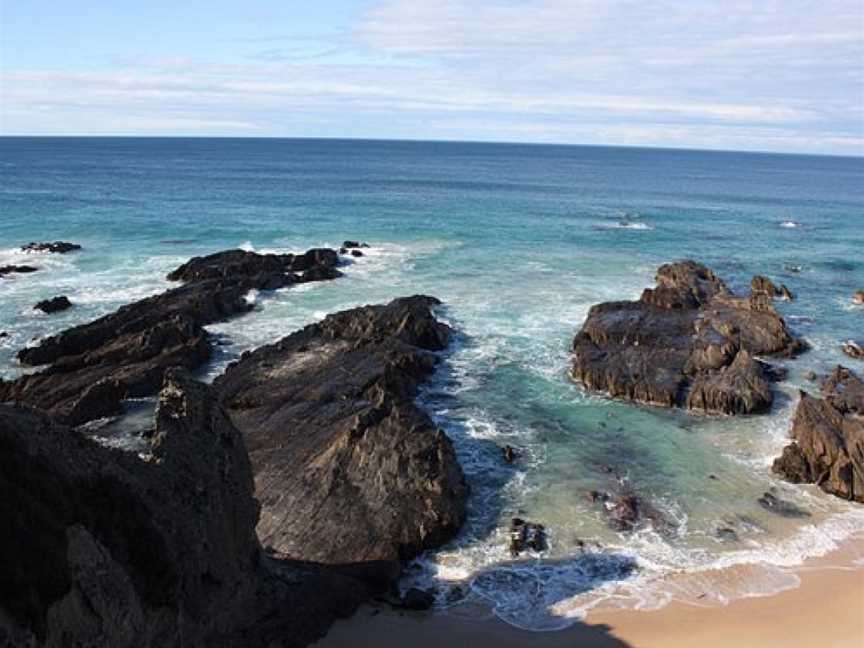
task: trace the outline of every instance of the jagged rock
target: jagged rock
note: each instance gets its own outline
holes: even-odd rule
[[[5,530],[0,536],[0,607],[4,612],[1,634],[23,646],[114,648],[144,648],[194,646],[300,647],[318,638],[335,618],[349,613],[374,590],[349,576],[317,566],[266,557],[254,532],[259,510],[253,495],[252,473],[243,440],[215,399],[209,387],[191,380],[184,371],[166,372],[147,453],[142,457],[103,446],[25,406],[0,405],[0,510]]]
[[[259,289],[273,289],[304,281],[302,273],[315,268],[335,269],[339,257],[333,249],[311,249],[302,255],[286,254],[262,254],[241,250],[229,250],[202,257],[195,257],[167,275],[168,280],[188,282],[209,279],[233,279],[239,277],[248,278]]]
[[[538,524],[526,521],[520,518],[514,518],[511,520],[509,549],[511,556],[515,558],[528,549],[538,552],[544,551],[547,547],[545,528],[542,524]]]
[[[515,451],[513,447],[509,445],[505,445],[502,451],[503,458],[506,463],[513,463],[517,456]]]
[[[784,285],[777,286],[768,278],[757,274],[751,281],[751,293],[763,293],[767,295],[771,298],[780,298],[788,300],[794,300],[794,297],[790,290]]]
[[[42,311],[47,314],[51,314],[65,310],[72,307],[72,304],[66,296],[59,296],[54,298],[38,302],[34,307],[34,308]]]
[[[435,319],[430,309],[440,302],[430,297],[417,296],[395,300],[385,306],[367,306],[334,314],[271,345],[246,353],[213,383],[237,427],[246,435],[263,510],[258,530],[264,542],[291,556],[328,563],[373,563],[386,573],[396,573],[398,563],[450,538],[464,521],[467,487],[450,440],[414,402],[418,384],[434,371],[440,350],[448,344],[449,328]]]
[[[24,265],[7,265],[3,266],[0,266],[0,277],[10,274],[21,273],[30,273],[38,271],[38,268],[32,266]]]
[[[766,492],[756,501],[765,509],[783,517],[796,518],[810,517],[810,514],[791,502],[779,498],[770,492]]]
[[[861,305],[864,305],[864,290],[858,290],[853,295],[853,303]]]
[[[854,372],[839,365],[824,381],[822,387],[823,399],[815,398],[802,391],[794,417],[791,435],[794,442],[784,448],[782,455],[774,461],[773,470],[792,483],[815,483],[824,490],[840,497],[864,503],[864,384]]]
[[[773,399],[769,382],[782,376],[768,365],[754,359],[756,355],[793,356],[807,347],[793,337],[765,294],[757,293],[745,298],[736,297],[710,269],[693,261],[662,265],[658,271],[656,288],[644,290],[639,302],[609,302],[593,306],[573,345],[573,377],[589,388],[606,392],[615,397],[669,407],[684,407],[725,414],[753,413],[769,410]]]
[[[188,283],[157,295],[132,303],[92,322],[68,329],[18,353],[19,360],[26,365],[51,365],[40,372],[24,376],[13,382],[0,381],[0,401],[17,401],[42,409],[72,425],[119,412],[121,398],[153,395],[158,389],[166,369],[177,366],[193,369],[207,361],[211,354],[211,343],[204,326],[236,314],[248,312],[252,307],[244,297],[252,289],[270,289],[296,282],[330,279],[340,274],[334,269],[339,257],[331,250],[313,250],[303,255],[259,255],[239,249],[190,260],[168,276]],[[81,404],[82,395],[94,385],[105,382],[120,386],[109,393],[116,399],[112,408],[103,398],[91,414]]]
[[[853,340],[848,340],[842,344],[842,351],[850,357],[857,359],[864,359],[864,346]]]
[[[29,252],[45,252],[63,254],[81,249],[81,245],[60,241],[54,242],[31,242],[21,247],[22,251]]]
[[[345,240],[342,245],[342,248],[349,249],[364,248],[368,248],[370,247],[368,243],[349,240]]]

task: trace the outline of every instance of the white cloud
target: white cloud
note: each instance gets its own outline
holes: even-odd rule
[[[181,129],[231,134],[248,130],[250,134],[442,137],[466,139],[501,139],[579,141],[687,146],[864,153],[864,10],[859,1],[836,0],[819,5],[803,0],[728,1],[614,0],[441,0],[386,0],[360,15],[350,33],[261,51],[266,34],[248,40],[248,55],[234,60],[201,60],[193,52],[167,53],[159,59],[143,58],[132,52],[118,53],[107,68],[87,71],[67,70],[60,62],[51,69],[9,70],[3,74],[3,131],[56,131],[57,123],[117,132],[174,132]]]

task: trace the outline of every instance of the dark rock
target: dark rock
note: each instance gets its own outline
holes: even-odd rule
[[[89,323],[68,329],[18,353],[19,360],[26,365],[51,365],[40,372],[24,376],[13,382],[0,381],[0,401],[16,401],[40,408],[70,424],[77,424],[119,411],[121,398],[153,395],[160,386],[165,370],[171,367],[197,368],[211,357],[211,342],[203,326],[252,309],[244,297],[252,289],[268,289],[302,281],[312,281],[336,277],[337,256],[333,250],[313,250],[302,255],[258,255],[238,249],[192,260],[171,273],[170,277],[189,282],[181,286],[122,307],[117,311]],[[81,404],[82,395],[99,382],[119,385],[112,393],[118,399],[112,408],[105,402],[90,414]],[[299,276],[285,268],[303,272]]]
[[[50,314],[62,311],[72,307],[72,304],[66,296],[59,296],[54,298],[38,302],[34,307],[34,308],[42,311],[47,314]]]
[[[355,249],[350,252],[353,257],[363,257],[364,255],[362,251]]]
[[[667,535],[674,533],[675,525],[671,522],[654,506],[646,499],[636,494],[624,480],[619,479],[619,484],[624,482],[624,487],[619,494],[615,495],[602,491],[591,490],[588,494],[588,499],[593,502],[601,504],[610,526],[617,531],[630,532],[644,525],[649,525],[660,534]]]
[[[785,285],[777,286],[769,279],[763,276],[754,276],[751,282],[751,293],[762,293],[771,298],[780,298],[793,301],[794,297]]]
[[[737,532],[733,529],[729,527],[719,527],[716,531],[717,538],[725,542],[737,542],[739,539]]]
[[[765,509],[783,517],[796,518],[810,517],[811,514],[792,503],[777,497],[773,493],[766,492],[756,501]]]
[[[0,339],[4,339],[9,337],[9,335],[8,333],[4,331],[0,331]]]
[[[411,610],[420,611],[424,611],[429,609],[435,604],[435,596],[434,592],[417,588],[411,588],[407,590],[402,598],[400,607]]]
[[[513,463],[517,456],[515,451],[513,447],[509,445],[505,445],[502,450],[503,458],[506,463]]]
[[[82,249],[80,245],[61,241],[54,242],[31,242],[21,247],[22,251],[29,252],[45,252],[63,254]]]
[[[10,274],[19,273],[30,273],[35,272],[39,269],[32,266],[24,265],[8,265],[4,266],[0,266],[0,277]]]
[[[347,240],[342,243],[342,248],[349,249],[364,248],[368,248],[370,247],[368,243],[348,240]]]
[[[826,379],[822,386],[823,399],[814,398],[802,391],[793,421],[792,443],[784,448],[782,455],[774,461],[773,470],[792,483],[815,483],[827,492],[843,498],[864,503],[864,402],[864,384],[854,372],[839,365]]]
[[[682,407],[726,414],[763,412],[770,408],[773,398],[769,383],[779,373],[753,357],[769,355],[793,356],[807,347],[791,335],[766,295],[759,293],[746,298],[736,297],[710,269],[693,261],[663,265],[658,271],[656,288],[645,290],[639,301],[602,303],[593,307],[573,344],[574,360],[572,376],[589,388],[606,392],[615,397],[669,407]]]
[[[513,518],[511,522],[509,548],[511,556],[515,558],[528,549],[538,552],[544,551],[547,547],[545,529],[543,525],[526,521],[520,518]]]
[[[848,340],[842,344],[842,351],[850,357],[857,359],[864,359],[864,346],[853,340]]]
[[[367,306],[334,314],[271,345],[246,353],[214,382],[237,427],[247,436],[263,513],[258,529],[263,541],[292,556],[331,564],[374,563],[390,576],[398,571],[398,563],[451,538],[464,520],[467,486],[449,439],[414,402],[419,384],[433,372],[440,358],[434,353],[448,345],[450,329],[436,320],[430,309],[440,302],[430,297],[417,296],[394,301],[384,306]]]
[[[0,404],[0,510],[5,530],[0,536],[0,606],[4,611],[4,629],[22,645],[136,648],[203,646],[303,646],[319,638],[336,617],[349,614],[373,591],[353,577],[317,566],[265,556],[254,533],[260,509],[253,496],[252,472],[242,437],[218,405],[209,387],[191,380],[184,371],[167,371],[156,413],[155,428],[145,457],[104,447],[40,413],[22,406]]]

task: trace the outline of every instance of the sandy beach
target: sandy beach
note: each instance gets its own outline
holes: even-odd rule
[[[864,549],[864,540],[857,538],[830,555],[809,561],[797,571],[801,585],[772,596],[738,599],[725,606],[705,607],[676,602],[656,611],[616,611],[591,613],[586,620],[561,631],[541,633],[522,631],[481,613],[475,618],[437,613],[396,612],[385,608],[363,608],[351,619],[338,622],[324,639],[315,644],[316,648],[342,648],[368,646],[379,648],[428,648],[448,645],[505,648],[528,646],[535,648],[657,648],[727,647],[789,648],[818,646],[822,648],[861,648],[864,644],[864,568],[850,566]]]

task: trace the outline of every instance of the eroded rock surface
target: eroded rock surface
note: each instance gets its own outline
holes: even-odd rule
[[[793,442],[784,448],[782,455],[774,461],[773,470],[793,483],[815,483],[824,490],[840,497],[864,503],[864,384],[854,372],[839,365],[824,381],[821,388],[823,399],[815,398],[802,391],[794,417],[791,434]]]
[[[304,646],[320,636],[336,617],[349,614],[370,591],[367,585],[334,570],[270,557],[262,552],[255,531],[259,508],[253,496],[253,476],[243,440],[207,386],[194,381],[182,370],[168,371],[161,391],[149,448],[143,458],[101,445],[25,406],[0,405],[0,509],[5,531],[0,536],[0,644],[7,646],[87,646],[94,648],[244,646],[267,648]]]
[[[119,412],[122,398],[152,395],[157,391],[167,368],[177,366],[193,369],[210,359],[211,347],[205,325],[248,311],[253,307],[244,297],[251,289],[266,290],[304,282],[332,279],[341,275],[336,268],[338,257],[334,250],[310,250],[304,255],[261,255],[240,250],[232,250],[193,259],[168,275],[169,279],[183,281],[184,285],[122,307],[117,311],[89,323],[66,330],[18,353],[21,363],[32,366],[51,364],[47,369],[11,382],[0,380],[0,401],[16,401],[40,408],[64,422],[75,425]]]
[[[759,292],[737,298],[710,269],[694,260],[662,265],[656,275],[657,287],[646,289],[639,300],[602,303],[592,307],[584,324],[573,343],[573,377],[589,388],[630,400],[669,407],[681,407],[723,414],[744,414],[768,411],[774,399],[769,382],[782,376],[754,356],[794,356],[807,346],[792,336],[767,294]]]
[[[414,402],[418,384],[432,373],[439,359],[435,353],[448,345],[450,329],[436,320],[430,309],[439,302],[432,297],[414,296],[379,306],[367,306],[334,314],[275,343],[245,354],[213,383],[235,424],[246,436],[263,513],[258,528],[261,541],[293,557],[333,564],[358,563],[379,565],[383,572],[395,573],[399,562],[452,537],[464,519],[467,487],[450,440]]]

